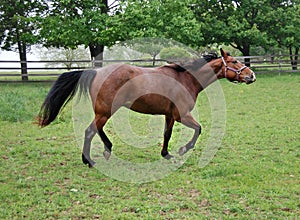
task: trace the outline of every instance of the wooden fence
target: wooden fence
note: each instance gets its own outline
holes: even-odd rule
[[[98,66],[100,66],[96,64],[102,63],[104,65],[115,63],[127,63],[135,65],[144,66],[153,66],[153,60],[136,59],[134,60],[114,60],[92,61],[88,60],[72,61],[27,61],[28,74],[20,74],[21,70],[20,61],[0,60],[0,82],[22,82],[21,79],[22,76],[28,76],[30,82],[34,81],[35,82],[53,81],[62,73],[69,70],[88,69]],[[239,60],[243,62],[247,58],[249,60],[251,67],[257,74],[275,73],[292,72],[300,72],[299,67],[295,66],[293,68],[298,70],[293,70],[290,59],[290,55],[279,55],[275,56],[268,55],[264,56],[259,56],[239,57],[235,57]],[[163,65],[166,61],[165,60],[155,59],[155,66]]]

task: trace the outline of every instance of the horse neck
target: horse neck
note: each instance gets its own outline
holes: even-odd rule
[[[212,60],[212,61],[206,64],[198,70],[196,71],[190,71],[193,76],[194,76],[195,80],[196,81],[192,83],[196,86],[196,89],[198,93],[200,92],[218,79],[223,77],[219,77],[222,75],[222,66],[221,59],[215,59],[217,60]]]
[[[207,64],[209,64],[211,69],[212,69],[214,73],[218,80],[219,79],[223,77],[222,74],[222,59],[220,58],[217,59],[213,60],[212,61]]]

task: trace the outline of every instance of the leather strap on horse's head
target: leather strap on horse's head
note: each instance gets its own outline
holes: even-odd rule
[[[239,81],[240,75],[242,71],[246,68],[248,67],[246,66],[241,67],[243,68],[237,69],[233,68],[228,66],[223,56],[222,55],[222,60],[225,67],[225,78],[227,78],[227,72],[228,70],[233,71],[236,75],[236,80]]]

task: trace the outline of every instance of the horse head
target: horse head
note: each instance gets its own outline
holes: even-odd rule
[[[237,60],[231,56],[222,49],[220,49],[222,57],[221,56],[222,64],[222,76],[232,82],[238,82],[243,83],[250,84],[256,81],[256,77],[254,72],[248,67]]]

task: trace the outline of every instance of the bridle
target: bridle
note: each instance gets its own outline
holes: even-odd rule
[[[241,72],[248,67],[246,66],[244,66],[239,69],[236,69],[228,66],[223,56],[222,55],[222,60],[225,67],[225,78],[227,78],[227,72],[228,70],[233,71],[236,75],[236,81],[239,81]]]

